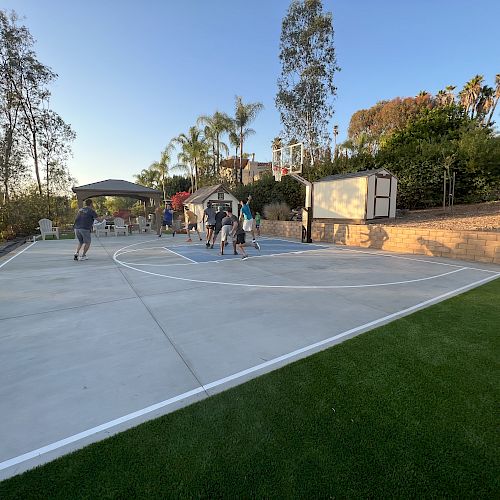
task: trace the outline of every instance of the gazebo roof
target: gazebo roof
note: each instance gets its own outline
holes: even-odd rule
[[[93,183],[72,188],[73,192],[77,193],[82,192],[90,192],[97,193],[101,192],[108,195],[119,194],[126,197],[128,193],[136,196],[149,197],[157,197],[162,195],[161,191],[123,180],[109,179]]]

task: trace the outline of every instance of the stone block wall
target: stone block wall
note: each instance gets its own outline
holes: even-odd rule
[[[357,247],[379,249],[396,252],[452,258],[471,261],[500,264],[500,232],[438,230],[404,226],[337,224],[315,221],[312,230],[312,238],[314,242],[325,242]],[[261,227],[262,233],[267,235],[280,236],[300,239],[302,226],[300,222],[292,222],[270,221],[265,220]]]

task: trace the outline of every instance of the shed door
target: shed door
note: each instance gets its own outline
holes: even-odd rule
[[[390,206],[391,184],[391,175],[378,174],[377,173],[375,183],[374,213],[374,218],[383,217],[390,217]]]

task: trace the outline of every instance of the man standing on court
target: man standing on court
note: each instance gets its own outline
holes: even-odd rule
[[[242,199],[240,202],[241,209],[241,213],[243,216],[243,222],[242,227],[243,231],[252,233],[252,242],[257,249],[260,249],[260,244],[256,243],[254,227],[254,221],[251,210],[249,205],[251,200],[251,196],[249,195],[246,204]]]
[[[226,214],[225,209],[224,211],[222,207],[219,207],[219,211],[216,213],[215,218],[215,229],[214,229],[212,241],[211,248],[214,248],[214,245],[218,235],[221,230],[222,226],[222,221],[226,216]]]
[[[232,237],[233,245],[233,250],[234,254],[237,254],[236,249],[236,239],[235,235],[238,225],[238,221],[237,217],[233,215],[231,209],[225,210],[226,216],[222,219],[221,224],[222,224],[221,231],[221,236],[220,255],[224,255],[225,246],[228,241],[230,236]]]
[[[207,224],[205,225],[206,229],[206,248],[209,248],[210,244],[214,231],[216,223],[216,214],[212,206],[211,202],[207,202],[207,207],[204,211],[203,222]]]
[[[75,220],[74,227],[75,236],[78,240],[78,244],[77,249],[74,255],[74,259],[75,261],[88,259],[86,255],[91,245],[91,231],[94,220],[98,218],[97,214],[93,209],[93,203],[91,199],[87,199],[85,202],[85,207],[79,209]],[[83,252],[81,257],[78,256],[83,245]]]
[[[172,235],[174,238],[175,234],[175,230],[173,226],[173,215],[174,213],[170,204],[170,203],[166,202],[165,209],[163,213],[162,225],[158,234],[159,238],[162,234],[162,228],[164,225],[166,229],[171,228],[172,230]]]
[[[185,218],[187,234],[187,241],[190,242],[192,241],[190,235],[190,231],[193,230],[197,233],[200,241],[202,241],[202,239],[200,233],[198,229],[198,225],[197,221],[198,219],[197,215],[193,212],[187,207],[185,207]]]

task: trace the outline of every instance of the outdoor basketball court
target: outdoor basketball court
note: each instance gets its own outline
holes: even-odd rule
[[[321,244],[308,245],[283,239],[261,238],[262,252],[247,248],[251,257],[244,261],[232,255],[218,256],[218,250],[206,249],[203,242],[186,243],[184,236],[142,236],[94,238],[88,262],[73,262],[74,240],[36,242],[0,259],[0,395],[0,479],[9,476],[114,433],[240,383],[434,303],[499,277],[499,267],[428,257],[402,255]]]

